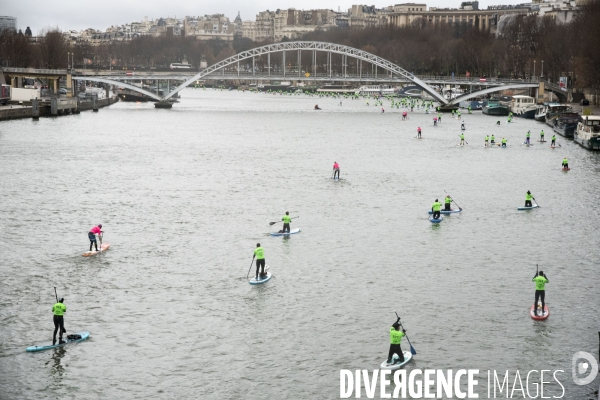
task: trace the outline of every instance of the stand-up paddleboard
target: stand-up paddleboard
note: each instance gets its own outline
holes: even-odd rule
[[[390,364],[387,363],[387,359],[383,361],[381,365],[380,364],[380,369],[392,370],[393,371],[401,368],[411,361],[413,357],[413,355],[408,351],[404,351],[403,353],[404,357],[404,361],[396,363],[398,359],[399,358],[397,354],[394,354],[392,358],[392,363]]]
[[[443,219],[443,218],[441,215],[438,219],[430,218],[429,219],[430,222],[433,223],[440,223]]]
[[[540,207],[536,204],[531,207],[518,207],[518,210],[530,210],[532,209]]]
[[[570,168],[562,168],[562,171],[566,172],[570,170]]]
[[[453,209],[449,211],[447,210],[441,210],[440,213],[448,215],[446,214],[458,213],[462,211],[462,209],[460,208],[458,209]],[[428,212],[429,215],[432,215],[433,213],[430,209]]]
[[[34,352],[52,349],[68,345],[69,344],[80,342],[86,340],[89,336],[89,332],[85,331],[83,332],[79,332],[73,335],[67,335],[73,337],[74,335],[80,337],[76,338],[69,339],[67,336],[65,343],[52,345],[52,344],[33,346],[27,347],[26,352]]]
[[[535,305],[532,305],[530,309],[530,317],[535,320],[544,320],[548,318],[549,316],[549,310],[547,305],[545,303],[543,313],[539,312],[541,311],[541,303],[538,302],[538,315],[534,315]]]
[[[287,233],[271,232],[270,235],[273,236],[287,236],[292,234],[296,234],[300,232],[300,228],[295,228],[297,229],[289,230],[291,231]]]
[[[548,142],[545,140],[538,140],[538,142]]]
[[[249,282],[252,285],[256,285],[263,284],[267,282],[271,279],[272,275],[270,272],[267,272],[265,277],[259,277],[257,280],[256,277],[252,277]]]
[[[101,246],[99,251],[89,251],[82,254],[82,256],[87,257],[93,256],[102,252],[106,251],[110,246],[110,244],[108,243],[103,243]]]

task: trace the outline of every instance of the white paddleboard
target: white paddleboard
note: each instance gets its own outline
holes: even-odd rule
[[[265,277],[260,277],[259,275],[258,281],[255,276],[250,279],[249,283],[252,285],[256,285],[263,284],[267,282],[271,279],[272,275],[270,272],[267,272],[267,276]]]
[[[400,369],[412,360],[413,356],[410,352],[411,351],[404,351],[403,353],[404,357],[404,361],[399,363],[395,362],[399,359],[398,358],[397,354],[394,354],[392,358],[392,363],[390,364],[387,363],[387,359],[383,361],[381,365],[380,364],[380,369],[385,369],[394,371]]]
[[[89,251],[82,254],[82,256],[87,257],[93,256],[102,252],[106,251],[110,246],[110,244],[108,243],[103,243],[101,246],[99,251]]]

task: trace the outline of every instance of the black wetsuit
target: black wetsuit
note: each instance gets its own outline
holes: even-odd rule
[[[260,276],[264,276],[265,260],[266,259],[257,259],[256,262],[256,279],[258,279],[259,273],[259,266],[261,270]]]
[[[88,237],[90,241],[90,251],[92,251],[92,247],[95,246],[96,251],[98,251],[97,241],[94,233],[90,232],[88,232]]]
[[[390,347],[388,355],[388,361],[391,363],[394,353],[398,355],[399,359],[395,362],[404,362],[404,356],[400,344],[390,344]]]
[[[62,316],[54,315],[53,317],[54,327],[53,340],[53,344],[57,343],[56,342],[56,334],[60,327],[59,338],[59,342],[62,342],[62,336],[65,331],[66,333],[66,331],[64,327],[64,317]]]

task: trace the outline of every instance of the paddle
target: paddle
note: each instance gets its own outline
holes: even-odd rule
[[[54,287],[55,293],[56,301],[58,304],[58,299],[57,294],[56,287]]]
[[[462,207],[461,207],[455,202],[453,198],[450,199],[452,199],[452,203],[453,202],[458,206],[461,211],[462,209]],[[447,195],[449,194],[444,190],[444,191],[446,194]]]
[[[100,247],[100,253],[102,250],[102,244],[103,232],[102,232],[97,236],[99,237]]]
[[[255,257],[254,255],[250,265],[249,270],[247,274],[247,279],[248,279],[250,271],[252,267],[253,262],[254,262]]]
[[[410,350],[412,355],[416,355],[417,353],[413,346],[412,345],[407,335],[405,334],[406,337],[408,341],[410,346]],[[398,319],[398,321],[403,330],[405,330],[401,322],[400,323],[400,318],[397,313],[398,312],[394,311]]]
[[[535,198],[532,196],[532,198],[537,206],[540,207]]]
[[[278,223],[283,222],[281,221],[277,221],[273,222],[269,222],[269,224],[270,226],[275,224]],[[295,219],[300,217],[298,216],[294,217],[290,218],[291,219]]]

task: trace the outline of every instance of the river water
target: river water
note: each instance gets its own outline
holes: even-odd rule
[[[445,114],[439,127],[433,127],[432,115],[416,109],[405,122],[384,100],[385,110],[361,100],[332,99],[188,89],[172,110],[159,110],[151,104],[124,103],[74,116],[3,122],[0,126],[0,319],[0,399],[160,399],[189,398],[226,399],[328,399],[340,397],[340,369],[376,369],[388,353],[388,330],[398,311],[417,354],[407,369],[480,369],[478,392],[485,398],[487,370],[512,373],[533,370],[565,370],[557,375],[569,399],[588,399],[599,383],[578,387],[571,378],[571,357],[579,350],[597,355],[600,302],[598,275],[599,185],[600,157],[559,136],[556,150],[536,141],[540,128],[552,132],[545,124],[518,119],[512,125],[477,112],[464,117],[468,145],[458,146],[460,122]],[[67,333],[88,330],[92,334],[87,342],[38,353],[25,353],[26,346],[51,341],[54,286],[65,299]],[[533,301],[536,263],[549,277],[546,300],[552,314],[544,323],[531,320],[527,312]],[[246,277],[256,242],[262,243],[273,280],[259,287],[249,285]],[[464,210],[435,226],[428,221],[427,210],[447,190]],[[99,257],[80,257],[88,249],[87,231],[102,222],[110,249]],[[267,236],[287,210],[302,232],[287,239]],[[483,148],[484,134],[508,137],[508,148]],[[530,189],[541,207],[532,211],[518,211]],[[544,395],[561,396],[561,387],[550,377]],[[333,161],[340,162],[342,181],[330,180]],[[528,129],[534,133],[532,147],[521,145]],[[568,157],[572,171],[561,172],[562,157]],[[415,139],[418,125],[423,128],[423,140]]]

